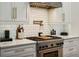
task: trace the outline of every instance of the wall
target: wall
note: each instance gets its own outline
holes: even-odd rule
[[[49,28],[49,25],[48,25],[49,23],[48,23],[49,18],[48,18],[49,12],[47,9],[42,9],[42,8],[29,8],[29,12],[28,13],[29,16],[28,16],[28,19],[27,20],[29,20],[28,24],[27,23],[24,23],[23,27],[24,27],[24,31],[25,33],[24,33],[24,36],[37,36],[39,31],[40,31],[40,28],[39,25],[35,25],[33,24],[33,20],[43,20],[44,21],[43,24],[45,25],[42,27],[41,31],[45,34],[49,34],[50,33],[50,28]],[[4,30],[9,29],[10,30],[10,33],[11,35],[10,36],[11,38],[15,38],[16,37],[16,28],[17,28],[17,26],[20,24],[19,22],[15,22],[14,24],[13,22],[3,22],[3,23],[0,23],[0,37],[4,37]],[[51,10],[50,13],[52,13],[51,15],[56,16],[54,17],[55,18],[55,20],[58,20],[59,18],[61,19],[60,17],[62,15],[58,16],[59,14],[57,14],[58,12],[57,12],[55,10],[53,11]],[[62,31],[63,27],[61,24],[59,25],[58,23],[57,25],[54,25],[54,27],[57,30],[58,33],[60,33]],[[55,11],[56,13],[53,14],[54,11]],[[51,19],[54,18],[52,17]],[[55,17],[57,17],[56,19]],[[53,27],[50,27],[53,28]],[[53,23],[53,22],[52,22]],[[61,28],[60,27],[61,27]],[[60,29],[59,28],[60,28]],[[58,30],[57,29],[58,29]]]
[[[72,2],[71,5],[71,31],[72,33],[71,34],[75,35],[79,35],[79,26],[78,28],[79,22],[79,2]]]
[[[49,26],[50,30],[55,29],[56,30],[56,34],[59,35],[60,35],[60,33],[64,31],[63,28],[63,21],[64,23],[63,18],[63,14],[62,7],[60,8],[49,9],[49,16],[48,14],[49,18],[49,20],[48,20],[49,22]]]
[[[42,20],[43,21],[43,25],[42,29],[41,29],[44,34],[49,34],[48,21],[48,10],[47,9],[39,8],[35,8],[31,7],[30,10],[30,24],[34,25],[33,24],[33,20]]]
[[[79,35],[79,26],[78,28],[79,22],[79,3],[77,2],[63,2],[63,9],[65,13],[65,24],[66,22],[65,26],[65,30],[68,32],[69,32],[70,35]]]

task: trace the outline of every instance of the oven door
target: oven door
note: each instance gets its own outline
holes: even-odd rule
[[[63,48],[61,47],[55,47],[57,48],[52,48],[39,51],[39,57],[62,57],[63,53]]]

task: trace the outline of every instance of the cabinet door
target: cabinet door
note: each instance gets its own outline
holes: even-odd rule
[[[79,44],[78,46],[79,42],[79,38],[71,38],[73,39],[64,40],[63,51],[63,56],[66,57],[78,57],[79,55]]]
[[[64,20],[66,23],[70,23],[71,21],[71,14],[72,16],[71,11],[71,2],[66,3],[68,2],[63,2],[63,10],[65,14]],[[74,7],[74,9],[75,9],[75,8]]]
[[[27,19],[27,4],[29,3],[20,2],[16,2],[12,4],[12,10],[13,8],[12,14],[13,12],[12,16],[12,19],[15,21],[26,21]]]
[[[34,44],[30,45],[26,45],[13,47],[5,48],[1,49],[1,56],[4,57],[19,57],[28,56],[26,57],[32,56],[36,56],[36,45]]]
[[[11,2],[0,2],[0,21],[11,21]]]

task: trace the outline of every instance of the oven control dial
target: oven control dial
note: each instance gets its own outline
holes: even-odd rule
[[[48,48],[48,45],[44,45],[40,47],[42,48],[40,49]]]
[[[45,45],[46,49],[48,46],[49,45]]]
[[[53,46],[53,44],[50,45]]]
[[[42,46],[42,48],[45,48],[45,46]]]
[[[39,49],[43,48],[41,47],[40,45]]]

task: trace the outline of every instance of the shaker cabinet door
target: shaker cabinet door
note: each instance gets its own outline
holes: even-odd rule
[[[0,2],[0,21],[11,21],[11,2]]]
[[[29,3],[19,2],[14,2],[12,5],[12,11],[13,15],[12,13],[12,19],[15,21],[26,21],[27,19],[27,4]]]
[[[7,21],[8,22],[9,21],[13,22],[11,21],[15,22],[13,21],[17,22],[15,21],[21,21],[19,22],[24,21],[28,20],[27,19],[27,9],[28,3],[26,2],[0,2],[0,21],[6,22]]]

